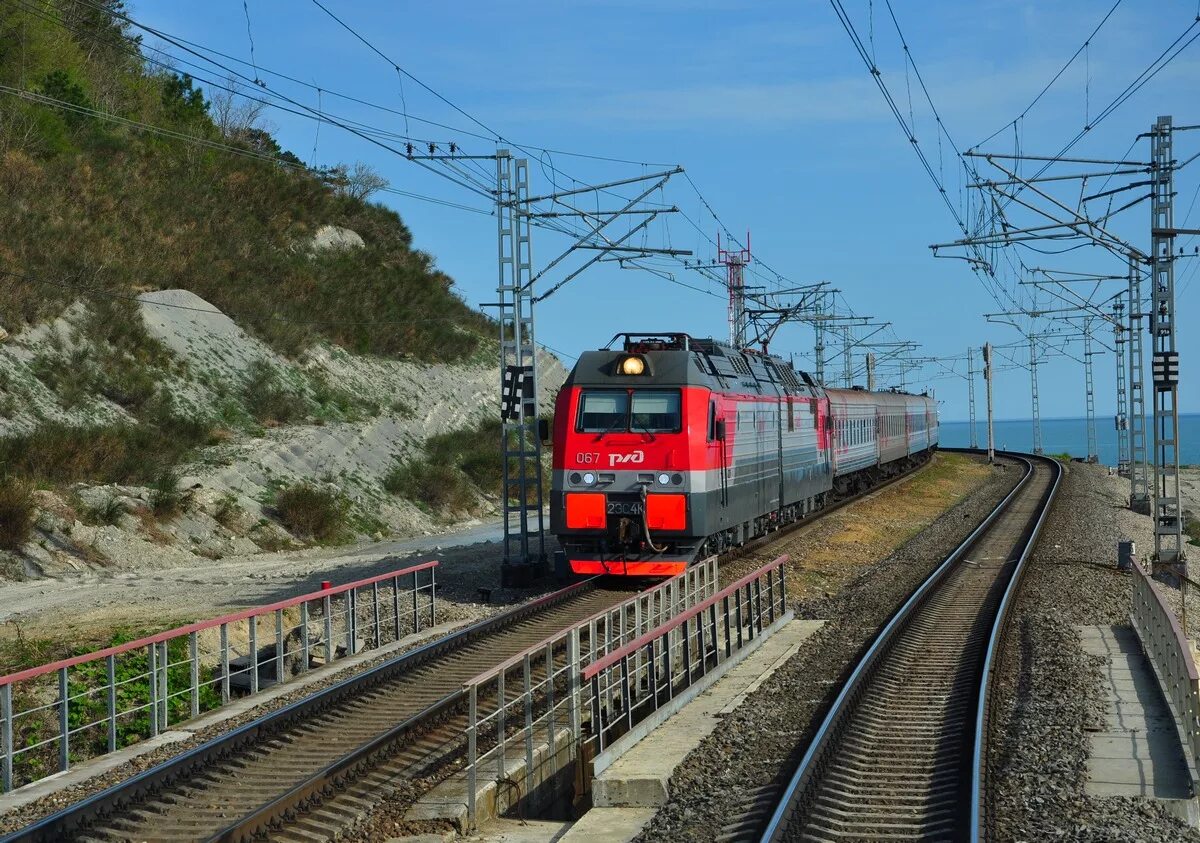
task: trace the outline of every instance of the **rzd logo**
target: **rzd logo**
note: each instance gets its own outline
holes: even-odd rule
[[[645,457],[644,452],[639,449],[628,454],[609,454],[609,463],[611,467],[621,464],[641,464]]]

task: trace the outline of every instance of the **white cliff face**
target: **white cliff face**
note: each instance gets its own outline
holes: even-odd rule
[[[165,290],[139,295],[140,312],[148,333],[166,349],[167,361],[158,361],[156,388],[170,394],[177,413],[209,422],[219,433],[217,443],[199,449],[193,462],[175,467],[183,500],[182,511],[163,520],[144,517],[151,494],[131,495],[125,487],[83,484],[59,491],[61,508],[81,510],[82,525],[66,512],[64,535],[40,544],[34,554],[42,570],[76,568],[94,556],[99,564],[129,565],[148,550],[145,542],[158,543],[170,564],[281,547],[292,539],[274,520],[270,505],[278,488],[303,480],[330,485],[350,499],[363,538],[421,534],[445,525],[444,513],[432,513],[383,489],[383,480],[398,460],[420,455],[429,436],[473,426],[499,413],[500,374],[497,356],[486,352],[463,364],[437,364],[364,356],[325,344],[311,347],[296,360],[279,355],[207,301],[185,290]],[[38,360],[53,359],[66,368],[94,353],[85,334],[76,329],[87,309],[77,302],[52,324],[28,329],[0,346],[0,437],[28,432],[47,419],[80,427],[117,422],[138,424],[136,417],[100,394],[68,400],[39,378]],[[288,423],[256,425],[246,408],[248,383],[264,366],[307,409]],[[545,352],[539,357],[542,407],[548,411],[568,372],[556,358]],[[126,511],[111,524],[88,525],[86,513],[101,512],[110,496]],[[353,405],[350,411],[327,410],[331,390]],[[74,541],[90,545],[84,554],[70,546]],[[57,521],[44,519],[42,526],[55,533]],[[479,511],[487,512],[490,505],[481,494]]]

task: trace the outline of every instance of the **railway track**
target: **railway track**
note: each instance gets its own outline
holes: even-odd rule
[[[976,840],[980,819],[988,679],[992,658],[1001,640],[1004,618],[1024,563],[1056,492],[1062,469],[1055,460],[1010,454],[1027,469],[1020,483],[907,601],[880,632],[846,682],[787,786],[754,794],[741,819],[725,829],[723,839],[745,839],[766,820],[761,840]]]
[[[404,780],[421,776],[452,757],[462,733],[462,682],[557,631],[620,602],[630,591],[599,587],[592,579],[504,613],[387,662],[250,723],[25,828],[3,841],[240,840],[270,833],[271,839],[294,841],[330,840],[361,816],[365,806],[376,802]]]
[[[404,790],[407,783],[438,770],[458,753],[466,717],[461,710],[463,682],[547,636],[630,596],[628,590],[601,588],[590,581],[511,610],[324,689],[64,809],[0,841],[241,840],[256,837],[299,843],[333,839],[361,818],[365,808]],[[841,508],[905,479],[927,463],[922,463],[863,492],[835,501],[814,516],[762,537],[722,557],[728,559],[755,552]]]

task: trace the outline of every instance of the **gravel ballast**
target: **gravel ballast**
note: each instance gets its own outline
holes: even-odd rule
[[[1107,705],[1101,660],[1083,652],[1078,627],[1100,625],[1129,626],[1131,575],[1116,571],[1116,541],[1133,538],[1142,557],[1154,549],[1150,519],[1127,510],[1128,481],[1108,474],[1104,467],[1071,463],[1028,567],[1009,624],[1005,648],[1001,654],[990,738],[990,816],[994,839],[1006,841],[1075,840],[1097,841],[1200,840],[1200,832],[1183,824],[1157,803],[1145,800],[1097,797],[1085,793],[1089,747],[1088,731],[1103,727]]]
[[[725,727],[712,734],[676,769],[671,781],[670,798],[637,840],[641,841],[678,840],[706,841],[753,805],[759,790],[789,775],[857,657],[903,600],[964,539],[1021,477],[1018,466],[999,467],[988,481],[888,557],[863,568],[855,579],[837,593],[799,602],[794,606],[797,616],[828,620],[824,627],[727,718]]]

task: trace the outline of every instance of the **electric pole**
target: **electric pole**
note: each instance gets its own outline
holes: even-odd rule
[[[1116,431],[1118,455],[1117,460],[1117,469],[1119,477],[1128,477],[1130,473],[1130,455],[1128,435],[1128,423],[1126,373],[1127,362],[1125,353],[1126,333],[1124,310],[1126,306],[1118,299],[1113,302],[1113,324],[1115,357],[1116,409],[1114,421]]]
[[[969,423],[970,427],[969,436],[970,447],[973,449],[977,448],[978,442],[976,427],[976,414],[974,384],[973,351],[971,347],[967,348],[967,373],[968,395]]]
[[[993,464],[995,460],[994,445],[993,406],[992,390],[993,370],[992,348],[990,343],[986,343],[983,347],[984,375],[986,394],[987,432],[987,451],[989,464]]]
[[[717,235],[718,247],[718,262],[726,266],[729,295],[728,322],[729,320],[730,343],[735,349],[740,350],[746,347],[746,294],[744,278],[744,268],[751,261],[750,235],[747,231],[746,247],[738,250],[723,249],[720,244],[720,231]]]
[[[1176,165],[1172,153],[1172,121],[1170,116],[1160,116],[1150,134],[1152,171],[1151,220],[1151,271],[1152,305],[1150,315],[1150,330],[1153,348],[1152,365],[1154,392],[1154,470],[1153,515],[1155,526],[1155,563],[1187,574],[1182,528],[1183,523],[1179,489],[1178,422],[1178,357],[1175,334],[1174,247],[1176,233],[1173,223],[1173,177]]]
[[[1087,438],[1087,463],[1098,463],[1095,415],[1094,384],[1093,377],[1091,319],[1084,319],[1083,334],[1083,354],[1085,378],[1085,395]]]
[[[1043,455],[1040,420],[1040,403],[1037,372],[1037,358],[1036,339],[1031,333],[1028,339],[1029,343],[1031,386],[1031,407],[1033,434],[1033,453],[1037,455]]]
[[[867,390],[872,392],[875,391],[875,375],[876,359],[874,353],[870,352],[866,355],[866,366]]]
[[[1145,426],[1144,364],[1142,323],[1145,316],[1141,292],[1141,273],[1135,257],[1129,256],[1128,316],[1129,322],[1129,409],[1128,413],[1130,454],[1130,509],[1148,516],[1151,512],[1149,470]]]

